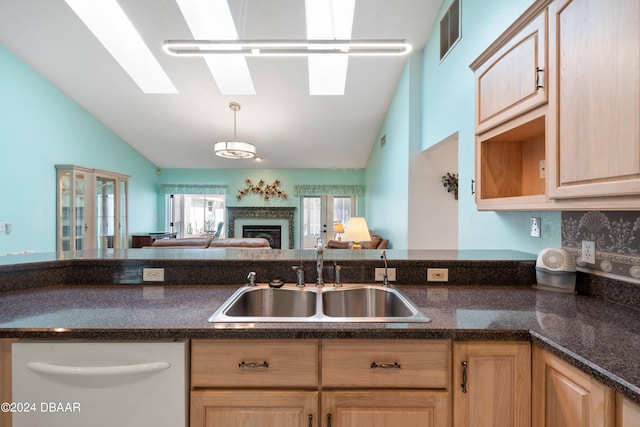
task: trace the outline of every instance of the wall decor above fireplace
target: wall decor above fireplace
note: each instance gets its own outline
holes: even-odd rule
[[[255,194],[263,198],[266,202],[272,198],[280,198],[287,199],[287,193],[279,187],[281,182],[277,179],[271,184],[267,184],[262,178],[255,186],[251,180],[248,177],[245,181],[246,187],[238,190],[237,200],[241,200],[246,194]]]

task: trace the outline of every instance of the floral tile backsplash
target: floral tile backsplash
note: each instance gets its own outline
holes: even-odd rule
[[[640,211],[571,211],[562,213],[561,219],[562,247],[575,256],[579,267],[631,279],[640,280]],[[596,264],[585,264],[582,260],[582,244],[583,240],[594,241],[596,246]]]

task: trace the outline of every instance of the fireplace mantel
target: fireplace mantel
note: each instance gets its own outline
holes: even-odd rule
[[[295,240],[295,226],[294,219],[295,207],[227,207],[227,219],[228,227],[227,236],[231,237],[235,235],[235,219],[242,219],[251,218],[256,219],[284,219],[288,220],[289,238],[289,249],[293,249]]]

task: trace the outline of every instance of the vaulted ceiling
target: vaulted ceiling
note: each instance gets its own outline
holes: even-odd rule
[[[117,0],[177,89],[178,94],[147,94],[142,91],[63,0],[0,0],[0,42],[160,168],[361,168],[365,166],[408,57],[350,57],[344,95],[310,95],[307,58],[246,58],[256,95],[223,95],[202,57],[182,58],[170,56],[161,49],[163,41],[169,39],[193,39],[192,35],[175,0]],[[352,33],[352,39],[407,39],[417,51],[423,48],[443,0],[356,0]],[[303,0],[229,0],[229,6],[240,39],[306,39],[305,4]],[[213,155],[214,142],[233,138],[233,113],[229,108],[229,102],[240,102],[241,110],[237,112],[237,138],[255,144],[262,161],[221,159]]]

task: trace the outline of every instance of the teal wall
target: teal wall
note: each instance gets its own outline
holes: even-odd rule
[[[503,213],[477,212],[469,184],[474,174],[474,117],[475,97],[474,76],[468,65],[531,4],[532,0],[462,0],[462,38],[443,62],[438,59],[439,36],[436,27],[423,52],[417,52],[409,60],[373,147],[365,170],[264,170],[248,169],[164,170],[158,176],[153,165],[93,117],[2,46],[0,52],[0,175],[4,184],[0,190],[0,222],[10,222],[14,226],[11,234],[0,234],[0,254],[25,250],[55,251],[55,164],[64,163],[109,170],[131,175],[129,232],[141,232],[162,228],[165,222],[163,197],[158,197],[159,183],[212,183],[229,185],[228,205],[246,205],[299,206],[299,199],[293,195],[293,184],[365,184],[366,193],[358,208],[360,215],[366,215],[370,227],[389,238],[393,247],[402,249],[408,246],[408,213],[411,208],[409,189],[420,191],[420,182],[412,176],[409,166],[410,148],[419,145],[425,150],[457,131],[460,139],[458,163],[460,178],[459,219],[459,248],[489,248],[512,249],[533,253],[546,246],[560,246],[560,213],[510,212]],[[240,202],[234,198],[246,179],[271,181],[280,179],[289,199],[265,202],[250,195]],[[529,238],[529,216],[542,216],[543,239]],[[386,134],[387,144],[381,149],[379,139]],[[451,2],[446,0],[441,13]],[[424,212],[426,221],[430,212]]]
[[[395,248],[404,248],[408,231],[407,222],[399,219],[406,218],[408,181],[412,189],[420,188],[406,172],[407,156],[405,149],[411,144],[410,131],[415,130],[408,119],[418,113],[421,117],[421,146],[424,151],[457,132],[459,136],[458,163],[460,186],[458,214],[458,248],[463,249],[513,249],[533,253],[550,246],[560,247],[560,212],[478,212],[471,191],[471,183],[475,171],[474,143],[475,79],[469,65],[514,21],[532,4],[533,0],[461,0],[461,38],[450,53],[441,61],[439,57],[439,35],[437,23],[423,51],[419,56],[423,60],[421,85],[411,84],[411,73],[419,69],[409,62],[401,80],[381,131],[394,141],[394,148],[384,153],[375,145],[366,168],[367,186],[367,219],[372,218],[372,228],[378,228],[391,219],[378,212],[388,212],[398,219],[393,226],[389,225],[389,236]],[[529,219],[532,215],[542,217],[542,238],[529,238]],[[421,91],[422,100],[418,106],[411,106],[410,95],[415,94],[414,87]],[[440,12],[441,17],[452,1],[446,0]],[[424,219],[428,222],[428,211]]]
[[[410,72],[407,66],[402,76],[396,92],[392,100],[385,120],[377,139],[374,144],[368,161],[365,174],[366,184],[366,219],[369,227],[390,240],[390,247],[407,248],[407,238],[406,233],[408,217],[407,197],[409,184],[408,167],[408,161],[409,119],[407,113],[409,109]],[[380,140],[383,135],[386,139],[385,145],[381,146]]]
[[[294,194],[294,185],[364,185],[364,169],[359,169],[166,169],[161,171],[160,178],[160,184],[228,184],[227,206],[279,206],[296,207],[295,222],[296,238],[298,238],[300,206],[300,197]],[[280,187],[287,195],[286,199],[277,198],[265,201],[257,195],[251,194],[245,195],[241,200],[237,200],[238,190],[246,188],[246,179],[250,179],[255,186],[260,180],[264,180],[267,184],[271,184],[276,180],[280,180]],[[157,209],[160,228],[166,223],[164,196],[158,199]],[[365,208],[365,199],[360,197],[357,209],[359,214],[364,214]],[[295,248],[299,247],[299,242],[295,241]]]
[[[13,225],[11,234],[0,233],[0,255],[23,251],[49,252],[55,250],[55,164],[73,164],[131,175],[129,205],[129,230],[155,229],[156,211],[147,207],[156,205],[157,199],[155,167],[116,135],[0,44],[0,183],[0,222],[8,222]]]

